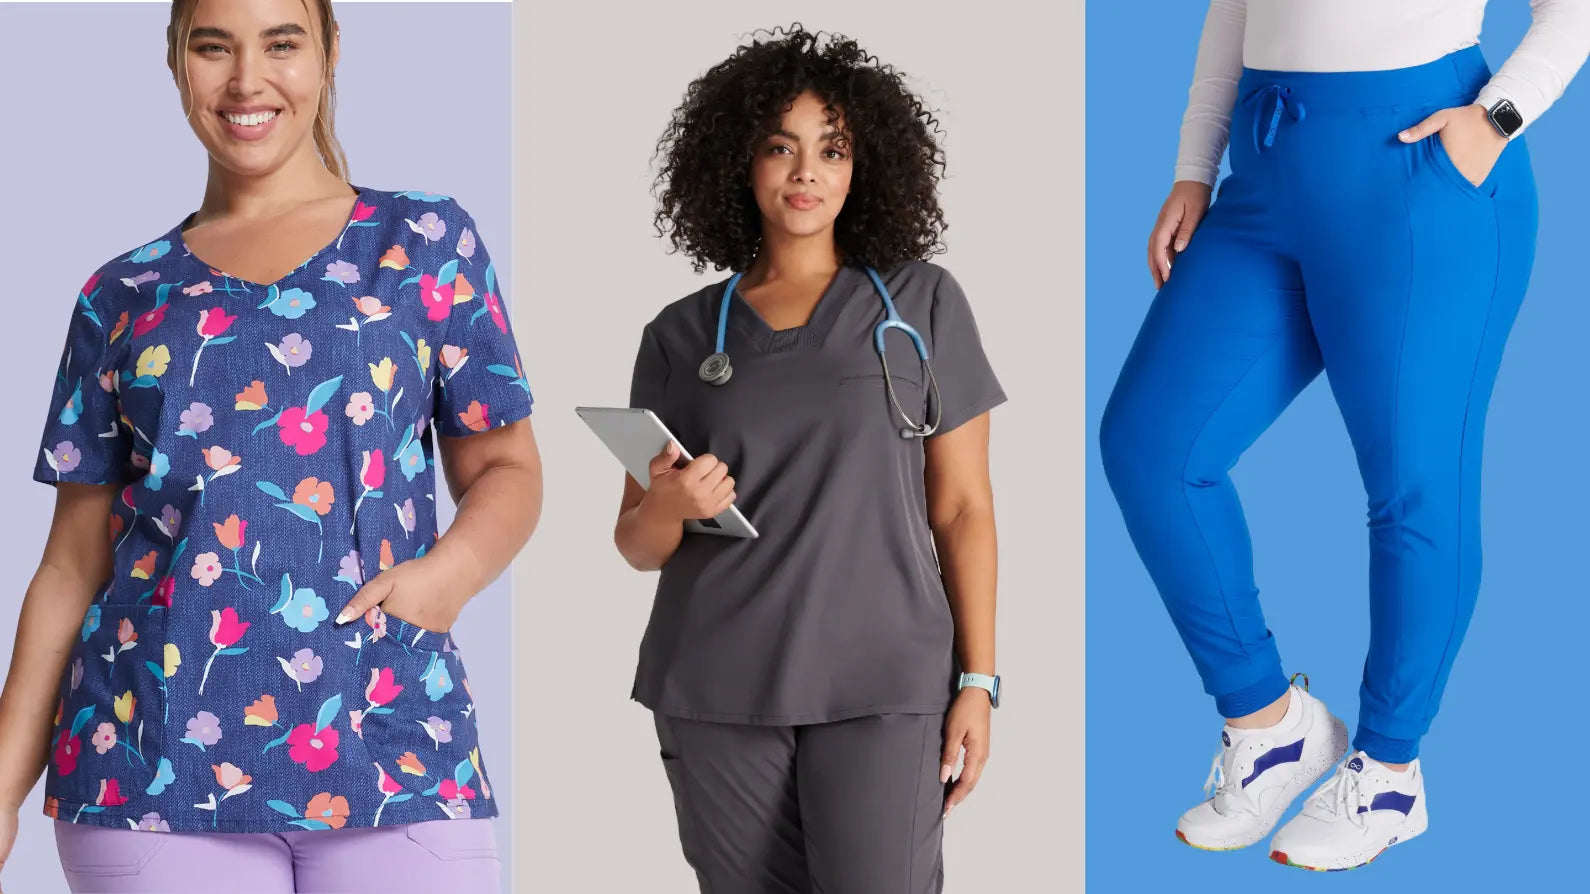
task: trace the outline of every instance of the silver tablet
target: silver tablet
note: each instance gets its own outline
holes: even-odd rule
[[[656,415],[647,409],[632,408],[576,407],[576,412],[638,483],[644,488],[649,488],[649,463],[672,441],[679,446],[682,458],[687,462],[693,458]],[[736,506],[731,505],[727,510],[714,518],[686,521],[684,525],[687,532],[753,539],[759,534]]]

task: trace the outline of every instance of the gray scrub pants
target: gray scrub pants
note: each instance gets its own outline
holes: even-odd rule
[[[684,857],[696,873],[703,894],[936,894],[943,891],[942,816],[946,787],[938,782],[944,715],[887,714],[819,724],[778,727],[695,721],[654,714],[662,759],[672,789]]]

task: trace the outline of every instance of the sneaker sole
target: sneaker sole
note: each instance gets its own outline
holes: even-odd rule
[[[1332,769],[1346,754],[1350,748],[1345,722],[1331,714],[1332,741],[1340,743],[1341,749],[1331,746],[1325,755],[1303,765],[1298,774],[1283,787],[1281,797],[1276,807],[1272,808],[1273,815],[1250,840],[1237,839],[1236,843],[1214,842],[1205,844],[1192,841],[1178,827],[1176,834],[1178,839],[1196,849],[1213,852],[1222,852],[1244,849],[1260,842],[1270,834],[1295,799]]]
[[[1427,829],[1427,825],[1423,828],[1414,828],[1406,833],[1395,836],[1392,842],[1361,861],[1341,866],[1313,866],[1293,861],[1288,855],[1281,851],[1271,851],[1270,859],[1283,865],[1318,872],[1332,872],[1347,871],[1369,865],[1387,850],[1399,844],[1403,844],[1415,838]]]

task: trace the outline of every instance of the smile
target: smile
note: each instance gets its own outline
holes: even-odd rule
[[[221,116],[230,123],[238,126],[251,127],[259,126],[274,120],[280,113],[279,109],[263,112],[256,112],[245,114],[239,114],[227,112],[220,112]]]

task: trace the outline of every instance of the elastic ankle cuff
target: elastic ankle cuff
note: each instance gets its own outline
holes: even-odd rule
[[[1364,727],[1360,727],[1353,742],[1354,749],[1365,753],[1377,762],[1396,764],[1408,763],[1418,758],[1420,739],[1399,739],[1386,736]]]
[[[1291,684],[1278,668],[1258,682],[1234,692],[1216,696],[1216,706],[1221,716],[1229,719],[1241,717],[1255,712],[1273,703],[1286,693]]]

